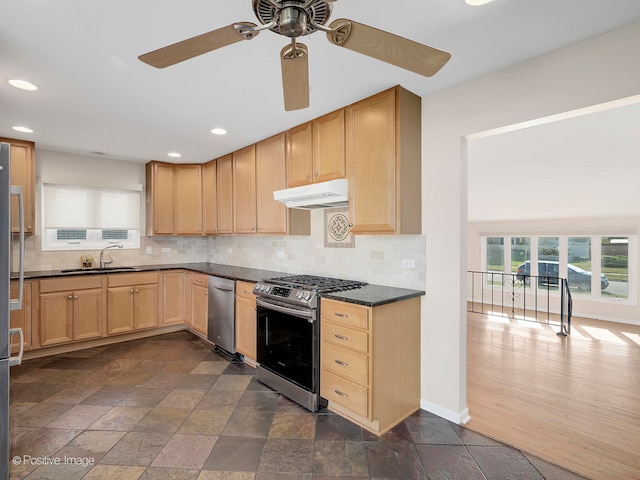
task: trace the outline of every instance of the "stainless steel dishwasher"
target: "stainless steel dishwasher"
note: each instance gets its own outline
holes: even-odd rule
[[[208,339],[218,347],[231,354],[236,354],[235,337],[235,281],[219,277],[209,276],[208,281]]]

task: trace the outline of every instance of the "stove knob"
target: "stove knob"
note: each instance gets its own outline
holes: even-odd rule
[[[298,299],[302,299],[304,294],[302,291],[298,291],[296,294],[296,296]]]
[[[265,294],[270,292],[272,288],[271,285],[265,285],[267,284],[263,285],[264,289]]]
[[[311,292],[308,291],[304,293],[304,298],[305,300],[309,300],[311,296]]]

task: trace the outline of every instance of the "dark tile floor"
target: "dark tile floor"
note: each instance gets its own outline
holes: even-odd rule
[[[253,368],[229,359],[186,331],[27,361],[11,370],[11,479],[157,479],[308,480],[355,479],[579,479],[576,475],[421,410],[380,438],[328,411],[312,414],[255,380]]]

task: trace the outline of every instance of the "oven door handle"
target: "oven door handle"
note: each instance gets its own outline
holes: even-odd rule
[[[263,301],[259,299],[256,299],[256,305],[273,310],[282,313],[304,318],[313,319],[314,316],[313,311],[309,310],[310,311],[296,309],[283,306],[276,304]]]

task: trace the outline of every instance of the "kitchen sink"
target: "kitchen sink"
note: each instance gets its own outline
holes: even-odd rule
[[[140,269],[135,267],[105,267],[101,268],[94,268],[84,269],[80,268],[72,269],[67,269],[61,270],[61,273],[74,274],[80,274],[103,273],[116,273],[136,271],[140,271]]]

